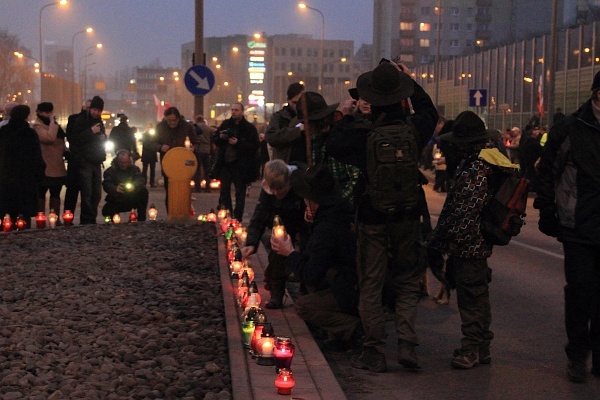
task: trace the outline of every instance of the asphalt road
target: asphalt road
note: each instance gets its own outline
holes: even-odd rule
[[[491,328],[496,334],[491,349],[493,361],[491,365],[478,366],[471,370],[455,370],[450,367],[451,352],[460,345],[460,320],[454,296],[448,306],[438,305],[430,298],[424,298],[420,304],[417,322],[417,330],[421,340],[418,353],[423,369],[418,373],[407,371],[396,362],[397,339],[392,322],[388,322],[388,373],[378,374],[352,369],[349,365],[348,354],[325,353],[349,399],[446,399],[600,399],[600,379],[591,376],[585,384],[571,384],[565,377],[566,357],[563,349],[566,339],[563,324],[563,286],[562,247],[556,240],[547,237],[537,231],[537,211],[533,209],[530,198],[528,221],[521,234],[507,246],[496,246],[489,263],[493,271],[493,280],[490,286],[493,320]],[[430,210],[435,221],[441,209],[445,196],[431,191],[429,186],[427,193]],[[430,276],[430,293],[434,293],[440,285]]]

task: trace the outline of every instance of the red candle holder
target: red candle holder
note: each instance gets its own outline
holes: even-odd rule
[[[38,212],[38,213],[35,218],[36,224],[37,229],[45,229],[46,225],[46,220],[47,222],[46,216],[44,212]]]
[[[70,226],[73,224],[74,216],[73,212],[69,210],[65,210],[62,215],[64,226]]]
[[[276,372],[278,372],[282,369],[290,369],[292,361],[295,351],[295,346],[291,342],[291,337],[277,337],[275,344],[274,353],[275,360]]]
[[[137,222],[138,218],[136,211],[133,209],[132,209],[129,215],[129,221],[130,223],[135,222]]]
[[[26,228],[27,224],[26,222],[21,215],[19,215],[16,221],[16,228],[18,231],[23,230]]]
[[[295,381],[292,375],[292,371],[288,369],[281,369],[278,374],[277,378],[275,380],[275,385],[278,390],[278,394],[283,395],[290,395],[293,387],[295,386]]]
[[[13,222],[12,224],[12,220],[9,214],[6,214],[3,219],[2,225],[3,227],[3,232],[10,232],[12,228]]]

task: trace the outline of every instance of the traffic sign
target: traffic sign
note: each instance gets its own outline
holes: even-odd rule
[[[184,80],[186,87],[191,94],[198,96],[204,95],[210,92],[214,86],[215,82],[215,77],[211,70],[206,65],[194,65],[188,69],[185,75]]]
[[[487,105],[487,90],[485,89],[473,89],[469,90],[469,106],[472,107],[486,107]]]

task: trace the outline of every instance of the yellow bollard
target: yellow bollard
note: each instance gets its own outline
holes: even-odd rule
[[[196,172],[197,166],[196,157],[192,151],[183,147],[176,147],[169,150],[164,156],[162,160],[162,169],[168,178],[168,215],[167,220],[186,221],[190,220],[191,200],[191,192],[190,181]]]

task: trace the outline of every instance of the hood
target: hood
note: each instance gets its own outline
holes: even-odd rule
[[[511,163],[511,161],[502,153],[496,148],[488,148],[482,149],[479,153],[478,158],[486,162],[491,165],[499,167],[509,173],[514,173],[520,169],[520,165]]]

